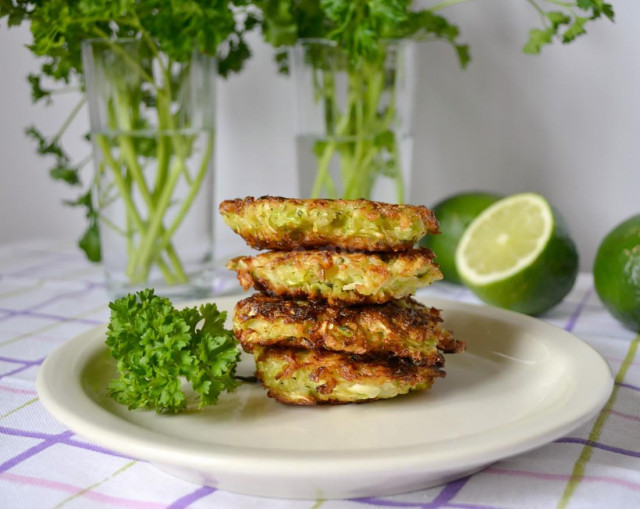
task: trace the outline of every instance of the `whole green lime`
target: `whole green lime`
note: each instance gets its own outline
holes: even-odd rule
[[[598,249],[594,265],[593,272],[596,291],[601,300],[610,313],[626,327],[634,331],[640,332],[640,215],[636,215],[624,221],[611,231],[603,240]]]
[[[457,194],[449,197],[436,204],[432,209],[439,221],[441,234],[437,235],[427,235],[420,240],[420,246],[429,248],[436,254],[436,258],[445,280],[458,284],[462,283],[455,264],[455,252],[460,239],[469,224],[485,209],[502,197],[496,194],[476,191]]]

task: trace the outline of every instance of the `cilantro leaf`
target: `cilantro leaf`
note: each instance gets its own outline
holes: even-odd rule
[[[186,409],[190,402],[182,387],[184,381],[189,382],[196,394],[196,403],[199,408],[216,403],[222,391],[232,391],[240,384],[234,377],[239,354],[236,340],[232,332],[224,328],[226,313],[218,310],[215,304],[205,304],[197,308],[175,309],[168,299],[156,296],[153,290],[146,290],[128,295],[109,304],[111,315],[106,342],[112,356],[116,359],[119,376],[110,382],[108,388],[110,396],[130,409],[144,408],[154,410],[159,413],[176,413]]]

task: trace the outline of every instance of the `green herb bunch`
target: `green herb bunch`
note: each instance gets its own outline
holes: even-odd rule
[[[460,63],[463,67],[469,62],[468,45],[458,42],[459,29],[431,9],[413,10],[411,0],[259,0],[255,3],[262,11],[261,24],[265,40],[276,48],[281,48],[295,44],[300,39],[325,39],[333,41],[350,56],[353,65],[358,65],[364,60],[375,62],[383,57],[384,45],[380,44],[386,40],[416,38],[420,40],[442,40],[452,45],[457,52]],[[276,54],[282,71],[287,72],[286,49]]]
[[[438,14],[428,9],[414,10],[410,0],[303,0],[299,1],[266,0],[256,2],[262,13],[262,28],[265,39],[277,49],[276,56],[282,72],[289,71],[288,48],[301,40],[307,41],[302,59],[313,69],[313,93],[323,111],[327,135],[312,142],[317,162],[317,170],[310,194],[313,199],[322,195],[332,198],[370,198],[378,175],[387,177],[395,183],[396,201],[404,202],[404,187],[400,146],[403,133],[398,133],[399,111],[395,86],[402,79],[397,68],[402,65],[403,51],[401,39],[444,40],[453,47],[462,66],[466,66],[469,60],[468,46],[459,41],[459,29]],[[340,102],[340,84],[344,75],[347,82],[347,103]],[[320,39],[330,44],[313,42]]]
[[[205,304],[197,308],[175,309],[168,299],[156,296],[151,289],[127,296],[110,303],[111,315],[106,342],[111,354],[117,361],[118,378],[111,381],[108,386],[109,393],[115,400],[131,409],[141,408],[154,410],[159,413],[177,413],[187,408],[190,403],[196,403],[199,408],[216,403],[222,391],[233,391],[240,384],[234,376],[239,354],[235,337],[232,332],[224,328],[226,313],[218,311],[216,304]],[[194,389],[196,401],[190,402],[182,387],[186,381]]]
[[[472,0],[443,0],[421,3],[422,9],[410,0],[261,0],[254,2],[261,10],[261,25],[265,40],[276,48],[276,59],[282,72],[289,72],[288,48],[301,41],[321,39],[332,42],[334,46],[316,47],[306,53],[307,62],[314,70],[314,94],[324,111],[327,136],[316,141],[313,150],[317,160],[316,178],[311,191],[311,198],[323,194],[329,197],[370,198],[373,184],[378,176],[385,176],[395,180],[396,200],[402,203],[404,196],[399,146],[396,104],[397,98],[391,89],[397,76],[384,66],[392,47],[387,41],[407,39],[421,41],[440,40],[452,45],[461,66],[465,67],[470,61],[469,46],[460,41],[460,29],[441,14],[444,8]],[[567,44],[584,33],[587,22],[603,17],[613,20],[613,8],[603,0],[524,0],[540,18],[540,27],[531,29],[522,50],[526,53],[539,53],[544,46],[557,40]],[[348,82],[347,105],[339,106],[336,74],[346,74]],[[329,168],[337,162],[339,169],[338,177]],[[345,62],[336,67],[335,62],[341,59]]]
[[[82,90],[83,67],[81,48],[83,40],[101,38],[113,41],[130,38],[139,39],[152,55],[162,55],[165,64],[188,61],[195,50],[203,54],[218,56],[218,72],[223,76],[239,71],[251,53],[245,39],[245,33],[257,25],[257,18],[247,10],[248,1],[206,0],[45,0],[0,0],[0,18],[5,20],[9,27],[29,23],[33,41],[27,46],[41,61],[39,72],[29,75],[33,101],[49,103],[59,93]],[[62,124],[58,132],[50,136],[40,132],[34,125],[25,132],[37,142],[37,150],[40,155],[52,157],[54,161],[50,174],[52,178],[83,189],[78,199],[67,204],[85,208],[90,225],[78,243],[91,261],[99,261],[101,257],[99,238],[97,199],[92,193],[94,189],[92,183],[82,183],[81,169],[93,159],[89,156],[78,163],[64,150],[61,138],[85,103],[84,97]],[[159,117],[164,119],[173,99],[167,88],[159,92],[166,100],[157,104]],[[183,277],[179,263],[172,270],[164,269],[165,276],[175,282]],[[134,178],[135,168],[122,169],[124,181]],[[153,98],[132,98],[132,100],[145,101],[147,106],[153,106]]]
[[[380,55],[380,42],[389,39],[413,38],[419,40],[443,40],[455,48],[462,68],[470,61],[468,45],[459,42],[460,29],[438,13],[448,7],[477,0],[445,0],[435,1],[421,9],[417,8],[412,0],[258,0],[253,2],[261,11],[260,21],[265,40],[276,48],[281,48],[295,44],[300,39],[325,39],[332,40],[354,59],[374,59]],[[604,0],[521,0],[528,3],[539,17],[541,26],[530,30],[522,52],[534,54],[540,53],[543,47],[557,40],[567,44],[586,33],[585,24],[603,17],[614,20],[614,11],[612,5]],[[283,71],[287,71],[285,52],[281,51],[276,55]]]

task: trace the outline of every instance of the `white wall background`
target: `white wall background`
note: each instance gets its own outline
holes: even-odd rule
[[[615,24],[602,20],[588,27],[589,34],[568,46],[556,44],[534,58],[520,52],[527,31],[539,21],[525,0],[478,0],[450,8],[445,14],[460,25],[464,40],[471,44],[473,62],[466,71],[460,70],[450,47],[436,42],[421,46],[418,54],[414,168],[409,202],[429,205],[456,191],[482,189],[508,193],[530,190],[544,194],[564,215],[579,246],[583,269],[589,271],[600,239],[617,223],[640,210],[640,2],[636,0],[612,0],[618,17]],[[38,66],[24,45],[30,41],[27,29],[0,27],[0,243],[37,238],[74,241],[83,230],[84,220],[80,211],[61,206],[61,201],[76,196],[67,186],[53,182],[47,175],[48,163],[35,155],[33,144],[23,134],[24,127],[35,122],[45,133],[54,133],[64,114],[77,100],[77,96],[60,97],[54,107],[32,106],[25,76]],[[289,82],[277,75],[268,49],[256,36],[253,40],[254,57],[241,75],[219,83],[216,200],[262,194],[294,195],[296,191],[295,163]],[[242,249],[242,243],[218,220],[218,256]],[[86,114],[65,140],[81,159],[89,149],[79,140],[87,125]]]

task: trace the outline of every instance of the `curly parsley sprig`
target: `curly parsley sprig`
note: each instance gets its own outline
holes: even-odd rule
[[[152,409],[159,413],[177,413],[188,407],[187,397],[182,388],[183,381],[189,382],[197,396],[196,403],[199,408],[216,403],[222,391],[233,391],[240,383],[234,376],[239,354],[235,337],[232,332],[224,328],[226,312],[220,312],[214,303],[203,304],[198,308],[175,309],[168,299],[154,295],[154,290],[145,290],[121,298],[109,304],[111,314],[106,343],[112,356],[116,359],[119,376],[108,384],[109,395],[130,409]]]

